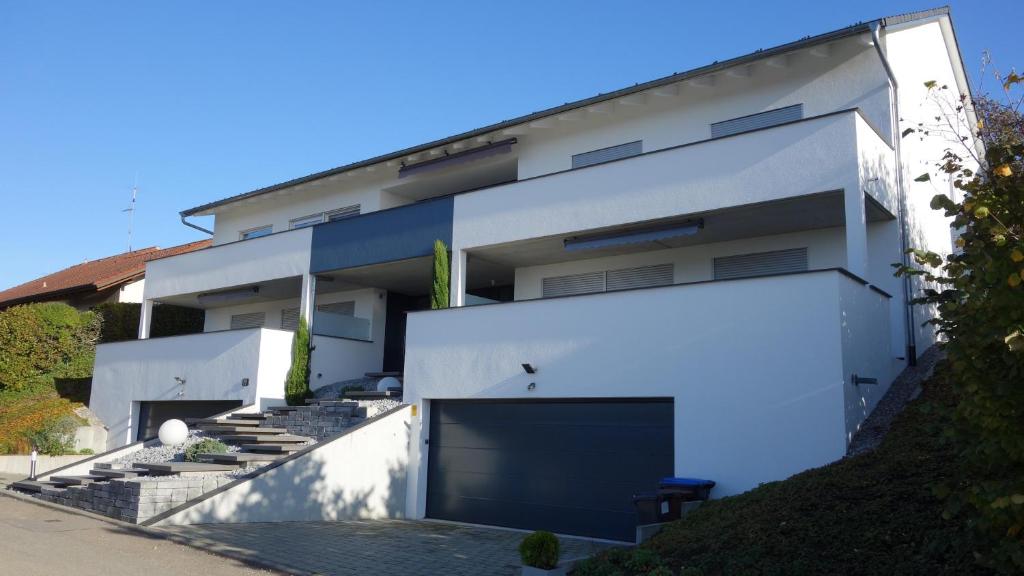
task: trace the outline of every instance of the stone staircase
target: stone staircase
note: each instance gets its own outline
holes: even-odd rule
[[[86,475],[54,475],[45,480],[21,480],[10,485],[12,489],[34,494],[44,500],[87,510],[131,522],[141,523],[151,517],[178,506],[239,478],[228,474],[243,469],[263,467],[315,444],[365,420],[369,409],[356,401],[322,400],[303,406],[283,406],[261,413],[234,413],[224,418],[197,420],[192,428],[239,448],[236,452],[199,454],[196,462],[133,463],[124,468],[107,463],[97,463]]]

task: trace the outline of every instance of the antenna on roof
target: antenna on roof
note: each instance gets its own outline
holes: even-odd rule
[[[132,252],[132,244],[133,222],[136,201],[137,191],[138,172],[136,172],[135,179],[132,189],[130,203],[129,207],[121,211],[128,213],[128,237],[127,248],[128,252]]]

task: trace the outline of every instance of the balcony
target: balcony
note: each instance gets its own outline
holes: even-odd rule
[[[673,398],[675,405],[675,474],[716,479],[721,494],[733,494],[843,457],[850,436],[882,396],[900,366],[890,351],[890,296],[840,268],[785,275],[688,284],[412,313],[408,319],[405,376],[405,401],[423,405],[427,423],[430,399]],[[854,385],[854,374],[878,378],[878,385]],[[525,373],[522,363],[533,364],[536,374]]]
[[[299,278],[308,272],[312,231],[309,227],[252,239],[214,246],[194,252],[148,262],[146,269],[145,298],[196,307],[204,307],[195,300],[196,295],[232,287],[250,285],[268,281]]]

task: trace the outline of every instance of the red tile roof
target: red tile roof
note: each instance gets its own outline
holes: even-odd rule
[[[145,263],[150,260],[181,254],[205,248],[212,244],[208,239],[164,249],[149,247],[104,258],[85,262],[19,285],[0,292],[0,308],[26,302],[48,300],[56,297],[74,293],[98,291],[142,278],[145,271]]]

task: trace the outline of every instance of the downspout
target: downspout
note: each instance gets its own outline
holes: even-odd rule
[[[889,62],[881,46],[879,31],[881,27],[880,20],[870,24],[873,44],[880,59],[887,76],[892,104],[890,116],[891,129],[896,165],[897,192],[899,208],[898,215],[900,230],[901,256],[902,264],[906,267],[911,264],[907,253],[909,246],[906,213],[906,199],[901,148],[901,136],[899,130],[899,111],[898,84]],[[902,283],[905,308],[906,357],[909,367],[917,364],[915,319],[912,300],[912,278],[904,274]]]
[[[187,221],[185,216],[187,215],[181,214],[181,223],[187,226],[200,231],[208,234],[212,236],[214,232],[200,226]]]

